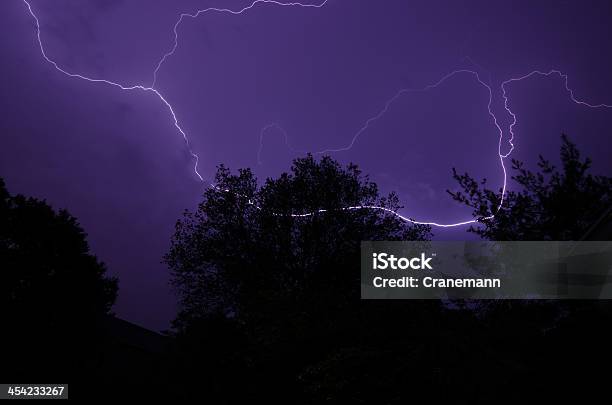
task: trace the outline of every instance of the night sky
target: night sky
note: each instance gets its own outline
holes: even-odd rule
[[[500,84],[536,70],[547,72],[555,68],[566,74],[576,99],[592,104],[612,103],[612,7],[608,1],[486,1],[330,0],[321,8],[259,4],[241,14],[207,12],[194,19],[186,18],[179,26],[178,49],[160,67],[155,87],[171,105],[200,160],[198,170],[205,179],[211,179],[219,162],[232,168],[251,167],[261,179],[288,169],[291,159],[308,151],[341,150],[329,154],[343,162],[355,161],[385,191],[397,191],[404,206],[402,213],[419,220],[449,223],[470,219],[470,211],[451,200],[444,190],[456,187],[450,174],[453,167],[487,179],[497,189],[504,179],[498,154],[499,132],[487,109],[491,87],[491,109],[503,131],[502,152],[507,153],[511,116],[504,108]],[[11,192],[43,198],[57,208],[68,208],[87,230],[92,249],[120,279],[120,295],[114,311],[123,318],[156,330],[167,328],[175,313],[175,301],[161,257],[167,251],[174,224],[184,209],[194,209],[206,185],[193,173],[194,162],[166,107],[153,92],[129,91],[64,75],[43,59],[37,40],[35,22],[22,0],[2,1],[0,16],[1,77],[0,172]],[[67,71],[128,85],[151,86],[155,67],[174,42],[173,27],[182,11],[190,13],[210,6],[239,10],[251,3],[242,1],[31,0],[32,9],[39,19],[46,55]],[[516,117],[513,157],[533,163],[538,154],[557,157],[562,131],[594,160],[594,173],[612,174],[611,144],[612,108],[593,108],[573,102],[560,75],[536,75],[506,85],[509,107]],[[437,239],[470,238],[461,227],[452,229],[434,228]],[[424,89],[456,70],[462,70],[428,91],[406,91],[387,104],[402,89]]]

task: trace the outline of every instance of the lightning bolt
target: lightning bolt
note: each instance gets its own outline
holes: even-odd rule
[[[164,96],[155,87],[159,71],[167,59],[173,55],[178,47],[178,31],[181,23],[187,18],[194,19],[205,13],[225,13],[233,15],[240,15],[252,9],[260,4],[268,4],[283,7],[322,8],[329,0],[325,0],[317,4],[294,2],[285,3],[274,0],[254,0],[249,5],[237,10],[212,7],[198,10],[193,13],[181,13],[173,27],[174,39],[172,47],[160,58],[153,72],[153,79],[150,86],[139,84],[124,84],[101,78],[91,77],[65,70],[55,61],[47,55],[41,37],[41,29],[39,20],[28,0],[22,0],[35,22],[36,30],[36,36],[42,57],[58,71],[71,78],[76,78],[93,83],[105,84],[126,91],[141,91],[151,93],[159,99],[167,109],[177,130],[182,136],[188,151],[194,160],[193,171],[200,181],[204,183],[204,179],[198,170],[199,157],[191,148],[188,136],[181,126],[174,109]],[[496,213],[502,206],[506,192],[507,176],[504,159],[508,157],[514,148],[513,140],[515,136],[513,130],[517,120],[516,116],[508,106],[509,102],[505,86],[510,83],[527,79],[535,75],[546,76],[556,74],[565,80],[565,87],[574,103],[593,108],[612,108],[612,105],[604,104],[593,105],[575,98],[573,90],[569,88],[567,75],[557,70],[552,70],[547,73],[536,70],[526,75],[504,81],[501,85],[502,96],[504,100],[504,107],[513,119],[509,127],[510,137],[508,141],[511,147],[508,153],[502,155],[503,131],[492,109],[493,92],[490,85],[482,81],[478,73],[467,69],[460,69],[452,72],[443,77],[437,82],[419,89],[401,89],[390,99],[385,103],[379,113],[365,121],[364,125],[355,133],[346,147],[334,149],[327,149],[314,153],[321,154],[345,151],[351,149],[360,136],[369,129],[370,125],[384,116],[392,104],[404,94],[414,92],[423,92],[436,88],[452,77],[459,74],[471,74],[479,84],[487,88],[489,95],[487,110],[499,133],[498,153],[503,173],[503,183],[500,201]],[[361,205],[341,208],[333,210],[334,211],[375,210],[385,212],[409,223],[447,228],[471,224],[493,218],[495,214],[479,219],[474,219],[448,224],[442,224],[434,222],[418,221],[400,214],[386,207],[370,205]],[[277,124],[270,124],[262,129],[260,133],[260,148],[258,152],[258,163],[263,145],[263,136],[268,129],[275,128],[284,133],[286,146],[295,151],[289,144],[286,132]],[[289,215],[296,218],[309,217],[317,214],[333,211],[328,209],[320,209],[315,211],[306,213],[294,213]],[[220,192],[231,193],[238,196],[248,198],[231,190],[222,188],[210,182],[210,187]],[[249,198],[248,203],[259,210],[263,209]]]
[[[362,127],[352,136],[351,140],[347,146],[338,148],[322,150],[314,153],[319,154],[323,154],[341,152],[351,150],[359,137],[370,128],[371,124],[380,119],[385,115],[393,103],[403,96],[408,93],[425,92],[437,88],[449,79],[460,74],[469,74],[474,76],[478,82],[488,90],[489,94],[488,110],[489,114],[493,119],[497,127],[501,132],[501,127],[498,125],[497,120],[491,109],[492,99],[492,92],[491,87],[482,80],[477,72],[465,69],[459,69],[449,73],[434,83],[421,88],[403,88],[396,92],[394,96],[389,99],[384,105],[382,109],[375,115],[366,120]]]
[[[41,31],[39,19],[33,10],[28,0],[22,0],[27,7],[30,14],[34,18],[36,29],[36,36],[41,53],[44,59],[49,63],[58,71],[69,77],[83,80],[94,83],[100,83],[108,85],[127,91],[131,91],[138,90],[154,94],[167,108],[172,118],[175,127],[182,136],[189,152],[194,160],[194,172],[200,181],[205,181],[198,171],[198,163],[199,157],[191,148],[187,135],[180,125],[174,110],[172,106],[161,93],[152,86],[134,85],[126,85],[116,82],[104,79],[90,77],[66,71],[47,55],[41,37]]]
[[[506,154],[502,155],[500,149],[500,156],[507,157],[511,154],[514,148],[513,140],[515,136],[514,132],[514,128],[517,123],[517,118],[516,114],[512,112],[508,105],[509,101],[506,90],[506,85],[514,82],[518,82],[536,76],[548,77],[552,75],[558,75],[564,82],[565,91],[569,94],[571,101],[578,105],[579,105],[594,109],[607,108],[612,108],[612,105],[602,103],[598,104],[593,104],[580,100],[576,98],[573,90],[569,86],[568,80],[568,75],[558,70],[553,70],[546,72],[535,70],[522,76],[511,78],[501,83],[502,96],[504,101],[504,108],[512,118],[512,122],[509,126],[509,131],[510,137],[508,141],[510,145],[510,149]]]
[[[324,154],[350,150],[355,144],[359,137],[370,128],[371,124],[380,119],[385,115],[393,103],[403,96],[409,93],[422,92],[426,92],[434,89],[440,86],[449,79],[461,74],[472,75],[479,84],[487,89],[488,95],[487,111],[499,133],[498,153],[503,174],[503,183],[500,201],[496,211],[502,208],[506,192],[507,178],[507,171],[504,162],[504,156],[501,155],[501,150],[503,139],[503,131],[492,108],[493,96],[493,92],[490,85],[483,81],[478,72],[467,69],[459,69],[451,72],[444,76],[436,82],[421,88],[405,88],[401,89],[385,103],[382,109],[375,115],[366,120],[362,127],[355,133],[347,146],[334,149],[326,149],[315,153]],[[431,221],[419,221],[398,215],[400,219],[416,224],[434,226],[443,228],[461,226],[478,222],[484,220],[492,219],[494,214],[481,219],[472,219],[449,224],[442,224]],[[349,207],[349,209],[383,209],[383,211],[390,211],[380,207],[365,206],[363,207]]]
[[[257,154],[257,161],[258,165],[262,165],[261,158],[261,154],[263,150],[263,143],[264,137],[267,131],[271,129],[275,129],[283,135],[285,141],[285,145],[291,152],[298,153],[307,153],[308,151],[301,150],[293,148],[289,142],[288,133],[277,123],[271,123],[262,128],[260,132],[260,141],[259,148]]]
[[[259,4],[269,4],[282,7],[322,8],[329,0],[325,0],[318,4],[305,4],[298,2],[285,3],[274,0],[254,0],[249,5],[237,10],[233,10],[225,8],[221,8],[211,7],[198,10],[192,14],[186,13],[181,13],[173,28],[174,38],[173,45],[170,50],[165,53],[159,61],[153,73],[152,88],[155,84],[157,79],[157,74],[167,58],[173,55],[178,47],[178,28],[185,18],[189,18],[194,19],[205,13],[228,13],[234,15],[239,15],[250,10]]]
[[[510,116],[512,120],[508,127],[509,138],[506,142],[511,146],[507,153],[502,153],[502,146],[504,142],[504,132],[495,114],[492,109],[493,93],[491,86],[482,80],[478,72],[467,69],[458,69],[449,73],[434,83],[421,88],[404,88],[399,90],[384,104],[382,109],[375,115],[367,119],[362,126],[352,137],[349,143],[344,147],[324,149],[313,154],[326,154],[347,151],[353,148],[359,137],[363,135],[371,126],[375,122],[385,115],[393,103],[403,96],[409,93],[424,92],[435,89],[448,80],[459,74],[468,74],[473,76],[478,84],[486,88],[489,94],[487,110],[499,134],[498,155],[503,174],[503,179],[500,200],[495,212],[502,208],[505,198],[507,186],[507,172],[504,160],[509,157],[515,147],[513,142],[515,137],[514,128],[517,123],[517,116],[510,108],[506,86],[515,82],[519,82],[535,76],[549,77],[556,74],[563,80],[565,89],[569,95],[571,101],[578,105],[594,109],[607,108],[612,110],[612,105],[603,103],[594,104],[578,99],[575,95],[574,90],[570,88],[568,75],[559,70],[554,69],[547,72],[536,70],[524,75],[508,79],[502,82],[500,86],[504,109]],[[405,221],[417,224],[434,226],[443,228],[461,226],[475,223],[494,218],[495,213],[487,217],[446,224],[442,224],[434,222],[420,221],[405,217],[394,212],[396,216]],[[391,211],[383,207],[369,206],[357,206],[344,208],[348,210],[361,209],[377,209],[385,211]],[[283,132],[287,146],[293,151],[296,151],[288,145],[288,134],[282,128],[277,127]],[[263,137],[260,137],[260,148],[258,152],[258,162],[263,146]],[[464,57],[472,64],[478,66],[470,57]],[[262,132],[277,124],[272,124],[263,128]],[[308,213],[301,216],[309,216],[315,213]]]
[[[503,183],[501,196],[497,211],[502,207],[506,191],[507,177],[507,171],[504,162],[506,156],[502,156],[501,151],[503,140],[503,130],[499,123],[495,114],[492,109],[493,93],[491,86],[482,80],[478,72],[467,69],[457,69],[445,75],[436,82],[420,88],[404,88],[399,90],[389,99],[385,103],[380,111],[375,115],[367,119],[361,127],[352,137],[347,146],[337,148],[327,149],[315,152],[315,154],[326,154],[347,151],[353,148],[359,137],[363,135],[370,127],[373,123],[380,119],[386,114],[393,103],[403,96],[409,93],[426,92],[437,88],[450,79],[461,74],[473,76],[478,84],[486,88],[488,92],[488,96],[487,111],[499,133],[498,152],[503,173]],[[447,224],[443,224],[431,221],[418,221],[414,219],[403,216],[385,207],[373,206],[355,206],[343,208],[347,210],[370,209],[379,210],[393,214],[402,220],[408,222],[421,225],[429,225],[443,228],[461,226],[478,222],[484,220],[492,219],[494,215],[479,219],[473,219]],[[258,156],[261,152],[262,145],[260,136],[260,148]],[[315,213],[308,213],[300,216],[309,216]],[[271,126],[267,125],[262,131],[263,132]],[[288,135],[283,131],[286,141]],[[326,212],[326,210],[321,210],[316,212]]]

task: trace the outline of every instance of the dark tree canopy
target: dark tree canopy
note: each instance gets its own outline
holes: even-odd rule
[[[381,197],[376,186],[353,165],[343,167],[327,156],[317,160],[309,156],[294,161],[290,172],[268,180],[259,188],[251,170],[240,170],[236,176],[223,166],[219,168],[216,177],[217,189],[207,190],[196,212],[187,212],[177,224],[170,251],[165,257],[179,295],[180,313],[174,325],[186,351],[184,369],[193,369],[208,376],[209,390],[226,390],[218,397],[227,399],[230,395],[289,395],[309,390],[303,386],[317,387],[326,376],[328,364],[343,350],[359,353],[358,347],[396,338],[426,315],[434,319],[440,308],[439,303],[426,303],[428,310],[421,313],[408,315],[416,306],[393,302],[373,303],[360,301],[360,241],[365,240],[421,240],[430,238],[430,227],[411,225],[384,211],[363,209],[345,210],[348,206],[375,205],[397,210],[399,206],[396,195]],[[362,376],[337,376],[353,386],[362,386]],[[330,393],[316,388],[311,397],[321,399]],[[328,211],[293,218],[290,214],[308,214],[322,209]],[[407,319],[398,327],[392,319],[403,316]],[[239,393],[231,388],[234,383],[242,387]],[[248,371],[250,378],[241,378],[239,374]]]
[[[591,159],[582,159],[577,147],[563,134],[560,156],[561,168],[557,168],[542,156],[539,157],[538,172],[531,171],[520,161],[512,160],[512,170],[515,174],[510,177],[517,184],[511,184],[512,189],[507,192],[501,209],[497,211],[500,202],[501,190],[496,191],[486,188],[486,179],[478,182],[468,174],[459,174],[453,169],[454,176],[462,190],[455,192],[448,191],[454,199],[472,208],[474,217],[481,219],[481,225],[469,227],[469,231],[489,240],[578,240],[582,238],[593,223],[612,206],[612,178],[590,174]],[[494,219],[484,219],[494,213]]]
[[[513,159],[510,188],[499,211],[501,190],[496,191],[486,188],[486,180],[478,182],[466,173],[461,175],[454,171],[454,176],[462,190],[450,193],[454,199],[472,208],[474,216],[480,219],[481,224],[468,229],[484,239],[502,241],[544,241],[581,240],[598,220],[609,211],[612,204],[612,178],[590,174],[591,162],[589,158],[582,159],[577,147],[563,134],[560,155],[561,168],[557,168],[541,155],[535,172],[526,168],[524,163]],[[558,386],[596,386],[602,382],[592,363],[593,359],[610,359],[610,351],[605,348],[611,336],[609,327],[611,308],[606,300],[558,300],[506,301],[492,301],[483,319],[485,333],[496,337],[494,345],[503,353],[511,353],[512,358],[523,362],[532,377],[525,377],[525,381],[532,382],[534,390],[547,385],[546,380]],[[484,219],[494,213],[494,219]],[[583,370],[578,376],[574,370]],[[558,395],[557,391],[546,395]]]
[[[117,296],[117,279],[105,275],[107,268],[90,253],[85,233],[76,220],[65,210],[55,211],[44,201],[18,195],[12,196],[6,189],[4,183],[0,178],[0,300],[0,314],[3,320],[3,336],[11,350],[3,359],[4,364],[11,369],[15,379],[23,372],[30,378],[59,377],[58,361],[64,366],[71,361],[80,362],[84,356],[76,348],[93,346],[97,321],[108,313]]]
[[[44,201],[19,195],[11,196],[0,178],[0,269],[0,287],[5,306],[23,311],[32,311],[38,317],[43,317],[51,323],[59,315],[69,317],[77,308],[80,313],[99,314],[107,314],[115,300],[117,292],[117,280],[105,276],[106,268],[97,258],[90,253],[85,233],[76,220],[65,210],[55,211]]]
[[[260,188],[251,170],[240,170],[236,176],[223,166],[219,167],[216,177],[217,190],[212,188],[205,192],[203,201],[195,212],[189,212],[178,222],[170,251],[165,258],[172,272],[174,284],[178,289],[181,301],[179,321],[214,313],[233,316],[245,320],[268,312],[267,308],[282,302],[286,310],[300,311],[299,307],[339,305],[342,299],[358,299],[360,241],[365,240],[414,240],[430,238],[430,228],[406,223],[383,211],[363,209],[347,210],[342,208],[363,205],[378,205],[395,211],[400,208],[396,194],[380,197],[377,187],[353,164],[344,168],[327,156],[317,161],[311,156],[294,161],[290,173],[284,173],[276,179],[269,179]],[[327,211],[301,217],[292,217],[291,214],[308,214],[322,209]],[[334,296],[335,305],[321,301]]]
[[[295,160],[290,172],[268,180],[260,187],[249,169],[234,175],[221,166],[216,176],[217,189],[206,190],[202,204],[179,221],[166,260],[179,296],[179,313],[175,323],[178,352],[173,374],[187,397],[206,390],[213,402],[236,403],[254,399],[298,403],[406,403],[423,398],[428,402],[446,402],[469,397],[476,403],[499,402],[499,392],[503,392],[507,403],[519,402],[531,390],[567,381],[568,364],[564,364],[560,349],[578,340],[588,345],[574,322],[589,314],[587,325],[603,336],[609,337],[596,327],[604,315],[576,307],[560,320],[560,308],[555,305],[508,305],[504,302],[486,307],[487,311],[476,312],[460,305],[455,310],[437,300],[360,300],[359,292],[361,240],[429,239],[431,229],[402,222],[397,217],[378,210],[345,210],[348,206],[375,205],[399,209],[397,196],[380,197],[376,186],[353,165],[342,167],[328,156],[318,161],[311,156]],[[485,238],[501,240],[578,238],[610,203],[610,179],[588,174],[590,161],[582,161],[575,147],[564,138],[561,172],[541,158],[541,173],[532,173],[514,161],[518,190],[509,192],[503,209],[491,220],[472,230]],[[454,174],[464,191],[451,194],[455,199],[473,208],[477,218],[487,217],[499,204],[499,195],[466,175]],[[585,367],[580,358],[571,358],[572,362]]]

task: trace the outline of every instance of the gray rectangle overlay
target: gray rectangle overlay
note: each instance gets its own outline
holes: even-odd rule
[[[0,399],[68,399],[68,384],[0,384]]]
[[[434,241],[424,242],[374,242],[366,241],[361,243],[361,299],[612,299],[612,241],[558,242],[539,242],[531,241],[499,242],[477,241],[451,242]]]

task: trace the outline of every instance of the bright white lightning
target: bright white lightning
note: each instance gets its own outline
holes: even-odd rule
[[[213,7],[199,10],[191,14],[182,12],[173,28],[174,38],[173,46],[161,58],[154,69],[152,82],[151,86],[139,85],[126,85],[100,78],[94,78],[79,74],[66,71],[47,55],[41,37],[41,29],[39,20],[28,0],[22,0],[35,22],[38,44],[43,58],[58,71],[69,77],[76,78],[95,83],[103,83],[124,90],[137,90],[153,93],[167,108],[171,116],[175,127],[183,138],[187,148],[194,161],[193,171],[200,181],[205,182],[198,170],[199,156],[191,149],[188,136],[182,128],[172,106],[155,87],[158,72],[168,57],[172,56],[178,47],[178,29],[184,18],[196,18],[202,14],[211,12],[224,13],[235,15],[241,14],[260,4],[269,4],[285,7],[322,8],[329,0],[324,0],[318,4],[307,4],[296,2],[285,3],[274,0],[254,0],[249,5],[237,10]],[[573,90],[568,87],[568,76],[557,70],[552,70],[547,73],[539,71],[534,71],[521,77],[508,79],[502,83],[501,87],[505,110],[510,114],[513,120],[509,127],[510,138],[508,141],[511,147],[508,153],[502,155],[501,150],[503,138],[503,132],[491,108],[492,100],[492,91],[490,86],[483,82],[477,72],[465,69],[460,69],[452,72],[442,78],[438,82],[420,89],[403,89],[399,91],[385,104],[383,109],[376,115],[367,120],[360,130],[353,136],[348,146],[343,148],[323,150],[315,153],[320,154],[343,151],[350,149],[356,141],[369,127],[373,122],[381,118],[387,111],[392,103],[404,94],[410,92],[420,92],[432,89],[440,85],[449,78],[461,73],[473,75],[479,83],[487,88],[489,93],[488,112],[499,132],[499,144],[498,153],[503,172],[503,186],[498,210],[502,207],[506,190],[507,176],[504,159],[508,157],[514,148],[514,134],[513,129],[517,121],[516,116],[509,108],[505,85],[509,83],[526,79],[534,75],[549,76],[556,73],[565,80],[565,86],[573,102],[592,108],[612,108],[612,105],[602,104],[593,105],[575,98]],[[395,216],[404,221],[416,224],[428,225],[440,227],[452,227],[466,225],[493,218],[494,214],[482,219],[475,219],[449,224],[441,224],[434,222],[417,221],[411,218],[406,217],[386,207],[364,205],[340,208],[341,211],[358,210],[379,210]],[[330,211],[326,209],[321,209],[312,212],[300,214],[289,214],[293,217],[307,217]],[[276,127],[283,131],[288,146],[287,134],[276,123],[263,128],[260,137],[260,154],[262,145],[263,133],[271,127]],[[212,188],[220,192],[235,193],[228,189],[222,189],[214,184],[209,184]],[[253,201],[248,200],[249,204],[261,210]]]
[[[125,85],[109,80],[97,78],[93,78],[82,75],[69,72],[60,67],[56,62],[47,56],[41,37],[41,32],[40,23],[30,4],[27,0],[23,0],[35,22],[37,33],[38,44],[43,58],[57,70],[67,76],[80,79],[91,82],[98,83],[102,83],[116,87],[122,90],[139,90],[155,94],[167,108],[171,115],[174,125],[182,136],[189,152],[194,159],[194,172],[201,182],[204,180],[198,171],[198,155],[192,151],[189,144],[189,140],[185,132],[180,125],[176,115],[172,106],[163,96],[158,90],[151,86],[135,85]]]
[[[373,123],[383,117],[394,102],[407,93],[424,92],[438,87],[451,78],[459,74],[471,74],[479,84],[485,87],[489,94],[487,110],[499,134],[498,153],[503,174],[503,179],[500,199],[496,212],[500,210],[504,202],[507,186],[507,171],[503,160],[508,158],[516,146],[513,143],[515,137],[514,128],[517,122],[516,114],[508,107],[509,99],[507,94],[506,85],[536,76],[548,77],[552,75],[557,75],[564,80],[565,90],[569,93],[571,101],[576,104],[595,109],[602,108],[608,108],[612,109],[612,105],[603,103],[593,104],[577,99],[568,83],[568,75],[558,70],[551,70],[547,72],[536,70],[522,76],[508,79],[502,82],[500,86],[505,110],[511,116],[512,121],[508,127],[509,138],[507,141],[510,146],[508,153],[502,153],[502,146],[504,142],[503,130],[499,124],[496,116],[492,109],[493,93],[490,85],[483,81],[478,72],[467,69],[459,69],[449,73],[436,82],[421,88],[407,88],[401,89],[385,103],[382,109],[375,115],[366,120],[362,126],[352,137],[347,146],[322,150],[313,154],[326,154],[351,150],[359,137],[370,128]],[[449,224],[441,224],[434,222],[418,221],[396,214],[400,219],[417,224],[429,225],[439,227],[453,227],[471,224],[494,218],[495,213],[484,218],[468,220]],[[294,152],[294,148],[288,145],[288,133],[276,124],[270,124],[262,129],[262,133],[271,127],[277,127],[284,135],[286,145]],[[391,211],[383,207],[360,206],[344,208],[346,209],[380,209],[384,211]],[[258,162],[263,146],[262,141],[264,136],[260,136],[260,147],[258,153]],[[476,64],[470,58],[466,57],[472,64]],[[308,213],[303,216],[313,215]]]

